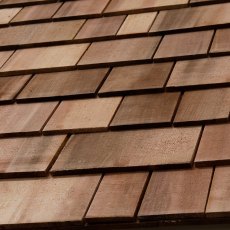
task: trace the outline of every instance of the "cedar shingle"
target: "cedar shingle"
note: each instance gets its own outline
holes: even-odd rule
[[[75,21],[53,22],[49,23],[33,24],[29,25],[15,26],[0,29],[0,38],[1,42],[0,46],[9,46],[26,45],[38,43],[56,42],[72,40],[84,22],[84,20],[73,20]]]
[[[25,7],[15,16],[11,22],[11,23],[20,24],[18,23],[32,22],[46,20],[50,19],[62,4],[63,3],[51,3],[53,4],[48,4],[31,6]]]
[[[155,55],[154,56],[154,60],[158,61],[161,60],[186,59],[185,58],[205,57],[207,54],[210,43],[212,38],[213,32],[214,31],[201,31],[197,32],[193,32],[177,34],[167,35],[164,37]]]
[[[168,125],[171,123],[173,116],[180,94],[178,93],[164,93],[160,94],[148,94],[144,95],[126,96],[122,102],[110,125],[110,127],[118,128],[119,127],[133,126],[138,125],[136,126],[164,125]]]
[[[0,9],[0,25],[6,24],[10,22],[11,20],[22,8],[10,8],[8,9]]]
[[[230,46],[229,42],[230,38],[230,29],[219,29],[221,30],[217,30],[214,38],[210,52],[211,54],[215,55],[223,53],[225,53],[229,54],[230,52]]]
[[[183,95],[179,108],[176,115],[174,123],[179,125],[186,124],[199,124],[205,122],[227,121],[229,116],[230,98],[230,88],[218,88],[220,89],[203,90],[187,92]]]
[[[222,25],[229,24],[230,20],[230,13],[229,15],[230,7],[230,3],[226,4],[214,5],[207,6],[195,7],[164,11],[160,11],[153,25],[150,30],[150,32],[167,32],[181,30],[192,30],[200,28],[216,26],[217,25]],[[215,15],[215,17],[212,16]]]
[[[202,165],[202,166],[223,164],[230,163],[230,124],[223,124],[219,125],[215,125],[205,126],[205,127],[201,140],[195,161],[196,165]]]
[[[128,15],[118,32],[117,34],[120,35],[132,34],[141,33],[147,33],[149,30],[157,14],[156,12],[148,12],[150,13],[145,13]]]
[[[108,71],[109,70],[105,68],[103,69],[82,70],[72,71],[60,72],[41,74],[36,74],[33,78],[29,83],[23,90],[17,98],[17,100],[26,100],[55,99],[62,97],[79,96],[95,95],[96,91],[103,80]]]
[[[53,18],[65,18],[72,17],[91,16],[99,16],[102,12],[106,6],[108,4],[109,0],[80,0],[76,1],[73,1],[65,2],[55,15],[54,14]]]
[[[92,19],[88,19],[79,32],[75,38],[75,39],[79,40],[83,39],[88,40],[94,40],[104,38],[109,38],[115,36],[118,30],[123,22],[125,18],[125,16],[116,16],[112,17],[105,17]]]
[[[12,101],[15,97],[17,94],[23,87],[31,77],[31,75],[21,75],[23,76],[7,77],[1,77],[0,80],[0,101]]]
[[[129,1],[131,0],[112,0],[109,4],[105,11],[105,13],[111,13],[116,14],[123,13],[127,13],[132,12],[130,13],[136,12],[140,12],[153,10],[178,8],[186,6],[188,2],[188,0],[164,0],[166,1],[158,0],[151,1],[147,0],[132,0],[132,2]]]
[[[0,203],[2,208],[0,210],[0,225],[14,225],[21,229],[25,228],[20,226],[20,224],[33,224],[37,224],[36,226],[42,226],[47,225],[51,228],[61,224],[63,226],[70,224],[71,221],[76,224],[80,224],[86,211],[95,190],[100,178],[100,175],[86,175],[84,176],[68,177],[40,179],[15,180],[0,180]],[[15,216],[15,207],[17,207],[16,214]]]
[[[169,75],[171,68],[172,70],[173,63],[155,63],[153,64],[148,64],[128,66],[121,67],[117,67],[113,68],[111,72],[100,90],[99,94],[103,95],[124,94],[147,91],[156,91],[163,90],[164,85]]]
[[[167,88],[172,89],[187,89],[193,88],[195,89],[203,87],[213,87],[229,85],[230,83],[230,70],[228,64],[230,61],[230,57],[226,56],[226,57],[211,58],[192,60],[185,61],[181,61],[177,62],[174,68],[167,84]]]
[[[88,44],[76,44],[72,45],[68,45],[56,46],[36,48],[25,49],[17,50],[2,68],[1,67],[0,73],[1,75],[14,74],[26,73],[41,72],[45,70],[49,70],[56,71],[60,69],[62,70],[67,68],[74,67],[88,46]]]
[[[153,172],[152,176],[149,183],[138,215],[140,219],[145,219],[158,218],[167,216],[169,218],[197,217],[204,216],[206,202],[208,194],[212,173],[212,168],[207,168],[205,169],[197,169],[181,170],[169,171]]]
[[[63,136],[52,136],[46,137],[42,136],[36,137],[32,137],[8,138],[0,139],[0,147],[1,145],[0,154],[0,166],[1,164],[0,173],[0,177],[21,176],[21,175],[25,176],[38,176],[45,175],[50,164],[53,158],[62,144],[65,138],[64,134]]]
[[[123,221],[134,220],[135,216],[135,212],[144,186],[148,175],[148,173],[144,172],[131,172],[133,173],[128,173],[106,174],[102,180],[91,205],[85,217],[87,222],[96,221]]]
[[[41,103],[19,104],[5,105],[0,106],[0,136],[18,135],[25,134],[37,134],[41,131],[42,127],[58,103],[56,102],[47,102],[45,103]]]
[[[230,212],[230,166],[225,166],[227,167],[217,167],[215,170],[209,197],[207,206],[206,211],[206,215],[209,217],[221,217],[228,216],[229,218]]]
[[[4,66],[3,65],[14,52],[15,51],[3,51],[1,52],[0,53],[0,67]]]
[[[146,62],[150,61],[157,46],[160,40],[160,37],[146,37],[144,38],[139,38],[125,39],[109,41],[97,42],[92,43],[88,50],[85,53],[79,62],[78,66],[92,67],[93,66],[116,65],[126,63]]]
[[[95,131],[99,131],[107,129],[110,122],[121,100],[121,97],[115,97],[111,98],[103,98],[89,99],[79,100],[63,101],[53,115],[44,129],[44,133],[61,133],[78,132]]]
[[[63,174],[67,172],[90,171],[123,170],[141,168],[145,168],[147,169],[162,166],[190,165],[192,163],[201,129],[200,127],[191,127],[189,128],[170,128],[152,129],[129,131],[84,134],[72,136],[64,148],[51,170],[55,174]]]

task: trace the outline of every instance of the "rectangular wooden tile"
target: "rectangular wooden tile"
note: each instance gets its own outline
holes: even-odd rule
[[[126,15],[120,15],[122,16],[104,17],[92,19],[88,19],[83,26],[75,38],[75,39],[80,40],[89,40],[93,41],[97,39],[98,40],[107,38],[111,38],[115,36],[121,25],[125,19]]]
[[[152,91],[159,91],[163,90],[164,85],[168,77],[174,63],[155,63],[153,64],[148,64],[128,66],[121,67],[117,67],[113,68],[111,72],[102,87],[99,92],[100,95],[119,95],[143,92]]]
[[[173,218],[196,217],[204,217],[205,207],[212,175],[212,168],[206,168],[204,169],[195,169],[181,170],[165,171],[153,172],[152,176],[149,183],[138,215],[140,219],[156,219],[160,218],[162,219]]]
[[[227,121],[229,116],[230,96],[230,88],[217,88],[219,89],[204,90],[185,92],[176,115],[174,123],[177,125],[190,124],[213,123],[223,121]]]
[[[1,77],[0,80],[0,102],[12,101],[28,81],[31,77],[31,75],[20,75],[22,76],[8,77]]]
[[[105,11],[105,13],[115,14],[124,13],[143,12],[145,12],[155,10],[171,9],[176,8],[184,7],[188,4],[188,0],[168,0],[164,1],[160,0],[151,1],[141,0],[132,0],[132,3],[128,0],[112,0],[108,6]]]
[[[193,7],[164,11],[160,11],[149,32],[155,33],[164,32],[170,32],[184,30],[196,30],[202,28],[211,28],[216,27],[222,25],[226,25],[230,23],[230,17],[229,13],[230,7],[230,3],[226,3],[228,4],[223,4],[213,5],[198,7]],[[214,18],[213,15],[217,15]]]
[[[8,24],[11,20],[22,8],[11,8],[7,9],[0,9],[0,25]]]
[[[51,170],[52,174],[61,174],[84,171],[90,172],[97,171],[106,171],[136,169],[162,167],[181,165],[189,165],[192,163],[201,129],[200,127],[190,127],[188,128],[170,128],[152,129],[112,132],[83,134],[72,136],[64,148]]]
[[[24,7],[11,21],[12,24],[16,24],[29,23],[37,21],[43,21],[51,19],[52,17],[62,4],[63,3],[54,3],[50,4],[47,4],[30,6]]]
[[[173,70],[166,87],[171,90],[186,89],[208,88],[220,86],[226,86],[230,85],[230,70],[228,64],[230,61],[230,57],[226,56],[227,57],[208,58],[195,60],[181,61],[177,62]]]
[[[63,5],[54,16],[53,18],[62,18],[75,17],[92,16],[99,16],[103,11],[107,4],[108,4],[109,0],[77,0],[79,1],[75,1],[65,2]]]
[[[85,53],[81,59],[78,64],[79,67],[86,67],[101,66],[116,65],[124,63],[128,63],[145,62],[150,61],[157,46],[160,40],[160,37],[146,37],[144,38],[136,38],[116,40],[110,41],[96,42],[92,43],[88,50]]]
[[[42,74],[36,74],[19,95],[16,100],[24,101],[33,100],[52,99],[56,99],[66,97],[71,97],[94,96],[99,86],[105,77],[108,71],[108,68],[102,68],[104,69],[81,70],[61,72],[48,73]]]
[[[147,172],[134,172],[130,173],[126,173],[106,174],[103,178],[87,213],[85,218],[87,222],[98,221],[96,222],[113,221],[130,221],[134,220],[138,203],[144,187],[148,174]]]
[[[214,31],[200,31],[198,32],[193,32],[177,34],[167,35],[164,37],[155,55],[154,56],[154,60],[156,61],[167,60],[172,60],[202,57],[208,56],[207,55],[208,50],[213,34]]]
[[[221,30],[217,30],[215,36],[210,50],[210,54],[214,55],[223,54],[229,54],[230,52],[230,46],[229,42],[230,36],[230,29],[219,29]]]
[[[122,102],[109,127],[115,128],[119,128],[133,126],[154,126],[169,125],[172,121],[173,116],[180,94],[181,93],[163,93],[159,94],[151,94],[130,96],[126,96]]]
[[[53,70],[51,71],[64,70],[75,66],[78,61],[89,45],[85,43],[83,44],[75,44],[71,45],[53,46],[49,47],[33,48],[17,50],[7,62],[0,70],[0,75],[18,74],[23,73],[21,74],[39,72]]]
[[[4,51],[0,52],[0,67],[4,66],[3,65],[10,57],[14,52],[15,51]]]
[[[22,134],[38,134],[41,130],[42,127],[56,106],[57,106],[58,102],[48,102],[44,103],[37,103],[23,104],[1,105],[0,108],[0,136],[10,136]]]
[[[42,176],[46,175],[49,166],[55,155],[58,151],[62,144],[66,136],[62,135],[60,136],[47,136],[31,137],[9,138],[0,139],[0,143],[1,147],[0,152],[0,166],[1,164],[0,173],[0,177],[4,178],[8,177],[25,176]]]
[[[26,224],[32,227],[41,227],[45,226],[50,228],[59,225],[66,226],[73,224],[81,224],[84,215],[99,181],[101,175],[89,175],[83,176],[68,177],[39,179],[15,180],[0,180],[0,217],[1,215],[0,223],[1,227],[7,226],[10,227],[17,227],[23,230]],[[15,207],[17,207],[17,213],[15,216]]]
[[[230,166],[225,166],[227,167],[217,167],[215,170],[214,177],[213,179],[209,197],[207,206],[206,211],[206,215],[209,217],[219,217],[230,216]]]
[[[121,97],[113,97],[111,98],[105,98],[89,99],[79,100],[63,101],[53,115],[45,127],[43,132],[48,134],[53,133],[81,132],[94,131],[99,131],[107,129],[110,122],[121,100]]]
[[[124,35],[140,33],[147,33],[149,30],[157,14],[157,12],[147,12],[149,13],[134,14],[128,15],[118,32],[117,35]]]
[[[55,22],[36,24],[17,26],[13,26],[0,29],[0,38],[1,42],[0,46],[11,46],[16,47],[20,45],[26,46],[38,43],[47,43],[52,42],[55,44],[56,42],[67,41],[72,40],[84,22],[84,20],[75,20],[73,21]]]
[[[197,166],[222,165],[230,163],[230,124],[221,124],[219,125],[215,125],[205,126],[205,127],[198,150],[196,157],[195,162]]]

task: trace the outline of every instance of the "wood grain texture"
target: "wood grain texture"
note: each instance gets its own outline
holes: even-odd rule
[[[94,96],[99,86],[106,75],[108,71],[107,67],[102,69],[82,70],[60,72],[41,74],[36,74],[33,78],[29,83],[18,96],[16,100],[24,101],[33,100],[52,99],[56,99],[66,97],[80,97],[89,95]]]
[[[11,46],[15,47],[20,46],[26,46],[38,43],[49,43],[62,42],[72,40],[84,22],[84,20],[75,20],[73,21],[55,22],[36,24],[17,26],[13,26],[0,29],[0,38],[1,42],[0,46]]]
[[[24,7],[11,21],[12,24],[17,24],[29,22],[41,21],[50,19],[55,13],[62,4],[63,3],[54,3],[50,4],[38,5]]]
[[[43,132],[48,134],[49,133],[65,133],[70,132],[72,133],[76,132],[99,131],[106,130],[121,100],[121,97],[114,97],[110,98],[105,98],[89,99],[79,100],[63,101],[53,115],[45,127]]]
[[[194,30],[200,28],[210,28],[216,26],[225,25],[229,24],[230,18],[229,12],[230,8],[230,3],[226,3],[228,4],[223,4],[213,5],[198,7],[193,7],[164,11],[160,11],[160,12],[150,30],[150,32],[156,33],[163,32],[169,32],[183,30]],[[214,14],[217,17],[213,17]]]
[[[157,14],[156,12],[148,12],[150,13],[145,13],[128,15],[118,32],[117,35],[133,34],[140,33],[147,33],[149,30]]]
[[[153,1],[143,0],[132,0],[132,2],[131,2],[128,0],[112,0],[108,6],[105,11],[105,13],[112,13],[116,14],[120,13],[139,12],[154,10],[159,10],[176,8],[185,7],[188,2],[188,0],[157,0]]]
[[[13,55],[7,62],[0,70],[0,75],[27,73],[40,72],[45,71],[52,69],[53,71],[63,69],[69,68],[75,66],[81,56],[87,48],[89,44],[84,43],[84,44],[65,45],[61,46],[53,46],[49,47],[33,48],[17,50]]]
[[[126,16],[124,15],[120,15],[122,16],[106,17],[92,19],[88,19],[79,32],[75,38],[75,39],[80,40],[91,40],[93,41],[97,39],[99,40],[103,38],[103,39],[107,38],[111,38],[115,36],[121,25],[125,19]]]
[[[64,134],[63,136],[52,136],[46,137],[42,136],[36,137],[32,137],[8,138],[0,139],[0,143],[1,147],[0,152],[0,177],[7,178],[5,177],[26,176],[30,176],[28,175],[35,176],[43,176],[47,174],[48,167],[57,152],[62,145],[65,138]]]
[[[173,70],[169,80],[167,84],[167,88],[171,90],[186,89],[209,88],[220,86],[225,86],[230,85],[230,70],[228,64],[230,61],[230,57],[226,56],[227,57],[209,58],[195,60],[181,61],[177,62]]]
[[[168,128],[115,132],[84,134],[72,136],[59,156],[59,157],[51,170],[52,173],[64,174],[73,171],[91,171],[122,170],[134,168],[145,168],[145,169],[163,166],[188,165],[192,163],[197,142],[201,131],[200,127],[193,127],[189,128]]]
[[[205,166],[226,164],[230,163],[230,124],[223,124],[219,125],[215,125],[205,126],[205,127],[201,140],[196,157],[195,161],[196,165]]]
[[[42,127],[58,103],[56,102],[48,102],[46,103],[39,103],[19,104],[5,105],[0,106],[0,136],[7,136],[27,134],[39,134],[41,130]]]
[[[22,8],[11,8],[7,9],[0,9],[0,25],[8,24],[11,20]]]
[[[96,42],[92,43],[88,50],[85,53],[81,59],[78,64],[79,67],[83,66],[88,67],[98,66],[111,65],[126,63],[133,63],[137,62],[150,61],[155,50],[160,40],[160,37],[155,37],[138,38],[126,39],[116,40],[110,41]],[[138,52],[141,50],[143,52]]]
[[[208,195],[209,187],[212,175],[212,168],[206,168],[204,169],[193,169],[183,170],[165,171],[153,172],[152,176],[148,185],[140,210],[138,214],[139,218],[142,219],[172,218],[195,217],[204,216],[206,202]]]
[[[201,57],[205,57],[207,54],[208,50],[212,37],[214,31],[201,31],[197,32],[193,32],[177,34],[167,35],[164,37],[155,55],[154,56],[154,60],[156,61],[167,60],[173,60],[189,58]]]
[[[225,166],[227,167],[217,167],[215,170],[209,197],[207,206],[206,211],[206,215],[209,217],[219,217],[230,216],[230,166]]]
[[[172,121],[173,116],[180,94],[178,93],[164,93],[160,94],[148,94],[144,95],[126,96],[122,102],[109,127],[117,128],[121,127],[134,126],[148,126],[169,125]]]
[[[135,220],[135,216],[140,197],[142,193],[148,174],[147,172],[134,172],[128,173],[107,174],[103,177],[102,181],[99,187],[87,213],[85,218],[87,222],[94,222],[115,221],[130,221]]]
[[[72,17],[91,16],[99,16],[102,12],[106,6],[108,4],[109,0],[77,0],[79,1],[75,1],[65,2],[64,4],[58,11],[54,16],[53,18],[61,18]]]
[[[4,51],[0,52],[0,67],[4,66],[3,65],[10,57],[14,52],[15,51]]]
[[[116,67],[112,69],[112,70],[99,92],[100,95],[119,95],[143,92],[152,91],[159,91],[163,90],[164,85],[168,77],[174,63],[157,63],[159,64],[153,63],[155,64],[131,65],[133,66]]]
[[[230,53],[230,46],[229,42],[230,36],[230,29],[219,29],[221,30],[217,30],[213,41],[212,46],[210,50],[210,54],[216,55],[224,53],[226,53],[226,54]]]
[[[28,81],[31,77],[31,75],[20,75],[22,76],[10,77],[4,77],[0,78],[0,102],[12,101],[16,96],[18,93]]]
[[[0,5],[3,6],[8,6],[12,7],[19,6],[31,5],[35,4],[44,3],[54,2],[56,0],[1,0]]]
[[[100,178],[100,175],[90,175],[86,176],[67,177],[40,179],[14,180],[0,180],[0,213],[1,217],[0,221],[0,225],[18,226],[19,228],[23,229],[24,224],[31,224],[31,226],[45,226],[54,227],[60,224],[63,225],[72,223],[79,224],[81,223],[85,212],[92,197]],[[17,212],[15,212],[15,207],[17,207]]]
[[[188,124],[195,124],[208,123],[220,121],[227,121],[229,116],[230,94],[230,88],[218,88],[220,89],[203,90],[187,92],[184,94],[175,118],[174,123],[179,125]]]

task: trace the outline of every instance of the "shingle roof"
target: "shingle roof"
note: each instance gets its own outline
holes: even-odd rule
[[[230,0],[73,0],[69,1],[45,0],[0,0],[0,229],[25,229],[101,229],[182,224],[187,223],[229,223],[230,207],[230,49]]]

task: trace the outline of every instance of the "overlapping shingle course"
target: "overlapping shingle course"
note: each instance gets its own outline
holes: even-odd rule
[[[0,227],[36,229],[42,227],[53,229],[76,227],[83,229],[87,226],[96,229],[103,227],[109,229],[114,225],[138,227],[151,219],[152,224],[195,221],[207,223],[219,220],[226,223],[229,219],[229,156],[230,73],[229,64],[229,28],[230,22],[228,1],[204,0],[98,0],[76,0],[68,1],[44,0],[1,0],[0,5],[0,176]]]

